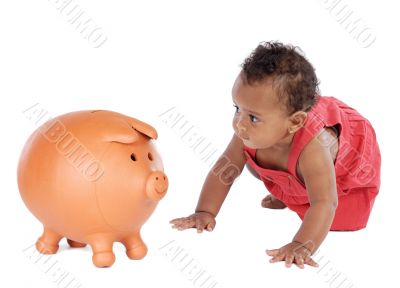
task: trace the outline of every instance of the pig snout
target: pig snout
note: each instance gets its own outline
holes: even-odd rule
[[[157,172],[152,172],[148,178],[146,188],[146,193],[147,195],[151,200],[158,201],[164,197],[167,191],[168,187],[168,179],[166,175],[162,172],[160,171],[155,171]]]

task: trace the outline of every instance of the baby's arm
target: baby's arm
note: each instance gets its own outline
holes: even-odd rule
[[[306,213],[301,226],[294,237],[292,242],[281,248],[279,253],[277,250],[270,250],[266,252],[273,257],[271,262],[281,261],[285,261],[288,267],[294,262],[303,268],[303,263],[316,266],[316,263],[310,258],[310,254],[314,253],[318,248],[326,236],[330,228],[335,215],[335,211],[338,203],[336,185],[336,179],[334,165],[330,150],[332,141],[329,141],[329,135],[322,133],[313,139],[304,149],[299,159],[299,168],[304,179],[310,203],[310,207]]]
[[[235,179],[239,176],[242,171],[246,161],[243,151],[243,143],[235,134],[226,149],[221,156],[216,162],[208,174],[203,185],[196,209],[194,214],[187,217],[179,218],[169,221],[173,224],[173,228],[176,228],[180,230],[191,228],[197,228],[198,232],[200,232],[204,229],[211,230],[215,227],[215,219]]]
[[[305,243],[309,242],[310,245],[306,247],[313,252],[319,247],[330,229],[338,202],[335,171],[334,164],[328,147],[324,146],[320,138],[314,138],[305,148],[299,160],[299,167],[304,179],[310,203],[310,207],[306,213],[300,228],[293,240],[301,243]]]

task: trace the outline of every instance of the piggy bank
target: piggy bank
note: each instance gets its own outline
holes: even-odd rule
[[[94,265],[98,267],[109,267],[115,262],[115,256],[112,249],[114,241],[120,242],[125,246],[127,256],[131,259],[141,259],[147,254],[147,248],[140,235],[141,226],[145,223],[166,193],[169,181],[163,171],[162,161],[154,143],[158,133],[153,127],[139,120],[112,111],[96,110],[73,112],[51,119],[36,130],[27,141],[21,155],[18,168],[18,183],[21,196],[26,206],[43,225],[44,229],[43,233],[36,243],[37,251],[46,254],[53,254],[57,252],[59,242],[64,236],[71,247],[83,247],[88,244],[92,248]]]

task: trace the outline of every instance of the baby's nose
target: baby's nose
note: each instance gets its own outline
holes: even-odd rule
[[[247,129],[245,124],[242,118],[238,119],[238,120],[236,124],[237,129],[241,131],[246,131]]]

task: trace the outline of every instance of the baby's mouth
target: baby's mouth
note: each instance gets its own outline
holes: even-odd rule
[[[245,135],[243,135],[239,133],[237,133],[237,135],[242,141],[246,141],[249,140],[249,137]]]

